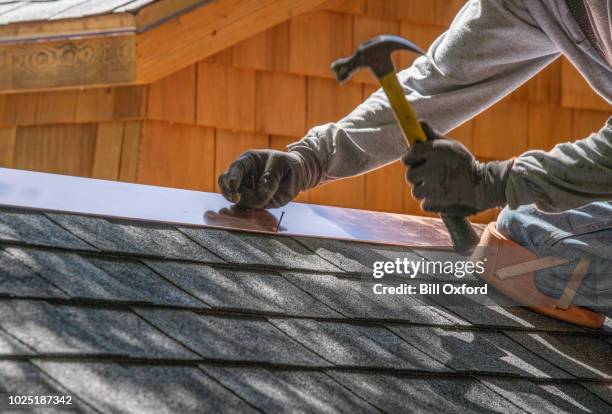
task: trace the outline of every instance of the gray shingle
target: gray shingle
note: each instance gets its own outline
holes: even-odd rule
[[[52,15],[48,18],[55,19],[62,19],[79,18],[92,15],[108,13],[114,9],[122,6],[129,2],[129,0],[107,0],[103,1],[97,0],[81,0],[82,2],[75,6],[66,9]]]
[[[43,410],[20,410],[10,411],[19,413],[30,412],[59,413],[73,412],[76,413],[91,413],[95,411],[75,395],[72,391],[67,389],[46,375],[39,369],[29,362],[23,361],[0,361],[0,392],[21,395],[68,395],[72,396],[70,410],[60,407],[48,407]],[[0,406],[3,412],[7,412],[6,407]]]
[[[443,299],[432,297],[442,308],[448,310],[474,325],[502,327],[535,328],[543,330],[548,330],[574,332],[584,332],[583,328],[548,317],[542,315],[522,307],[515,306],[483,305],[475,302],[466,295],[445,295]]]
[[[283,272],[287,279],[296,284],[332,308],[348,317],[357,318],[393,319],[404,320],[419,323],[429,323],[439,325],[461,325],[467,323],[437,306],[434,306],[412,295],[377,295],[372,292],[373,283],[354,279],[349,279],[317,274],[313,275],[291,272]]]
[[[18,8],[23,7],[26,5],[28,0],[24,0],[20,1],[16,0],[0,0],[0,16],[1,16],[9,12]]]
[[[120,297],[122,295],[129,299],[173,306],[182,306],[189,307],[206,308],[207,306],[200,301],[181,290],[153,272],[143,264],[135,261],[125,261],[90,258],[89,261],[94,265],[112,277],[116,286],[113,286],[115,295]]]
[[[475,372],[481,371],[492,373],[520,375],[525,377],[554,378],[571,378],[571,376],[508,338],[501,333],[492,332],[447,330],[439,328],[423,327],[389,326],[391,330],[408,342],[437,360],[458,371]]]
[[[73,253],[58,253],[36,249],[8,248],[7,252],[17,258],[46,279],[59,286],[73,298],[81,298],[116,301],[148,302],[165,305],[207,307],[207,306],[181,291],[151,271],[146,266],[134,261],[119,261],[103,259],[89,259]]]
[[[506,413],[522,413],[523,411],[513,406],[507,401],[474,379],[460,378],[447,379],[443,378],[430,378],[398,377],[390,375],[350,373],[329,371],[329,375],[348,388],[385,412],[396,413],[409,411],[416,413],[489,413],[493,412]]]
[[[578,377],[599,379],[603,378],[608,379],[612,378],[612,346],[600,338],[594,337],[547,333],[514,332],[505,332],[511,338],[525,347],[558,366]]]
[[[271,266],[280,266],[289,268],[326,271],[341,271],[339,269],[295,241],[288,237],[232,232],[223,230],[194,228],[180,228],[183,232],[205,247],[231,263],[266,265]]]
[[[314,317],[329,316],[337,317],[342,316],[326,306],[301,290],[278,274],[273,272],[242,271],[226,269],[219,269],[201,264],[189,264],[169,261],[148,260],[144,261],[156,271],[197,298],[214,307],[219,308],[268,312],[275,312],[288,314]]]
[[[129,12],[133,13],[156,0],[112,0],[108,1],[90,0],[0,0],[0,24],[6,24],[29,21],[54,20],[68,18],[77,18],[103,14],[123,12]]]
[[[158,256],[168,258],[175,258],[209,262],[223,262],[219,258],[187,238],[177,230],[169,226],[160,226],[141,223],[135,224],[129,224],[121,222],[115,222],[100,218],[61,214],[47,214],[54,220],[74,234],[91,244],[104,251]]]
[[[146,366],[122,365],[110,363],[76,363],[39,361],[35,364],[56,380],[75,392],[100,412],[111,413],[185,413],[230,412],[251,413],[253,409],[235,395],[217,383],[196,367],[164,366]]]
[[[494,391],[521,408],[530,413],[566,413],[570,414],[581,413],[603,413],[610,412],[612,408],[594,395],[590,393],[577,384],[565,384],[551,385],[537,384],[526,381],[519,381],[499,379],[482,379],[483,383]]]
[[[340,385],[324,373],[318,372],[290,371],[272,371],[256,368],[227,368],[200,366],[203,370],[248,402],[264,412],[302,412],[317,413],[324,412],[328,413],[343,412],[379,412],[375,408]]]
[[[135,12],[135,11],[156,0],[128,0],[128,2],[124,5],[113,10],[113,12]]]
[[[32,244],[44,246],[84,250],[95,250],[94,248],[63,229],[51,221],[41,213],[29,212],[22,212],[8,211],[3,208],[0,212],[0,240],[7,241],[18,241],[28,244]]]
[[[0,302],[0,327],[39,353],[103,354],[124,355],[153,358],[183,358],[194,359],[196,356],[149,325],[130,311],[98,309],[55,305],[37,301],[10,300]]]
[[[0,251],[0,295],[5,295],[17,297],[22,296],[66,298],[65,294],[26,266],[16,258],[4,251]]]
[[[586,382],[581,385],[588,390],[610,405],[610,410],[612,410],[612,384],[608,383],[600,383]]]
[[[373,326],[362,326],[333,322],[319,322],[312,320],[294,320],[275,318],[270,318],[271,322],[293,338],[334,364],[345,366],[379,367],[411,369],[426,371],[449,371],[449,369],[419,350],[408,344],[400,338],[385,328]]]
[[[166,334],[174,338],[205,358],[234,360],[239,361],[256,361],[273,363],[323,366],[330,365],[301,345],[285,335],[265,320],[253,319],[243,319],[195,314],[190,311],[169,311],[138,308],[136,312]]]
[[[42,2],[36,1],[31,1],[23,6],[8,12],[0,16],[0,24],[15,23],[29,21],[45,20],[50,16],[60,11],[84,1],[85,0],[57,0],[53,1],[46,1]]]
[[[3,331],[0,330],[0,358],[4,355],[20,355],[33,354],[33,352],[25,345],[9,335]]]
[[[338,240],[309,238],[307,237],[296,237],[294,238],[319,255],[339,267],[348,272],[366,273],[371,275],[374,262],[381,261],[395,261],[396,259],[413,261],[418,261],[422,259],[410,249],[406,247],[380,245],[365,243],[350,242]]]

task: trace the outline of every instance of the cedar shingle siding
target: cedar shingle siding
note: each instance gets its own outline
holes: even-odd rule
[[[216,176],[238,155],[246,149],[270,147],[280,149],[304,135],[311,126],[339,119],[376,89],[376,81],[365,70],[346,85],[337,85],[329,68],[332,60],[350,53],[359,42],[380,33],[394,33],[410,38],[425,49],[445,28],[463,2],[454,0],[366,0],[340,1],[336,0],[275,26],[149,85],[0,95],[0,166],[47,171],[68,171],[73,174],[216,192]],[[600,128],[610,114],[610,106],[593,92],[567,60],[559,59],[522,87],[482,114],[448,134],[462,141],[481,159],[491,159],[515,156],[530,148],[551,148],[555,143],[581,138]],[[300,196],[298,201],[423,215],[404,182],[401,165],[395,164],[378,171],[325,186]],[[40,146],[61,145],[62,159],[56,159],[58,151],[49,151],[40,158]],[[398,68],[408,66],[415,55],[397,53]],[[495,210],[479,214],[476,221],[491,221],[495,216]],[[87,135],[74,136],[74,124],[86,125]],[[98,136],[99,149],[92,158],[90,141]],[[70,168],[60,168],[57,163],[66,163]],[[119,126],[107,129],[108,122]],[[26,139],[29,145],[18,145]]]

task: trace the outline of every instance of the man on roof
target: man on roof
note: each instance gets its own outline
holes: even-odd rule
[[[581,73],[595,91],[608,102],[612,102],[612,0],[470,0],[458,13],[448,30],[432,43],[427,53],[397,75],[419,119],[426,120],[425,128],[429,141],[407,148],[388,101],[382,90],[377,91],[347,116],[337,122],[313,127],[301,141],[289,145],[287,152],[256,150],[245,152],[219,178],[220,188],[227,199],[243,207],[272,208],[286,204],[300,192],[331,181],[361,174],[400,159],[407,166],[406,179],[412,186],[412,193],[426,211],[464,215],[470,215],[490,208],[506,206],[498,218],[497,227],[502,233],[539,256],[558,255],[574,257],[588,255],[592,257],[589,273],[608,272],[612,264],[612,117],[601,128],[583,139],[558,145],[550,151],[531,150],[514,159],[481,163],[462,144],[443,135],[481,112],[517,88],[561,55],[566,56]],[[538,273],[537,282],[539,289],[557,298],[566,282],[567,270],[550,269]],[[581,288],[583,294],[612,292],[612,277],[600,278],[589,284],[588,277]],[[255,190],[250,184],[252,174],[256,180]],[[506,139],[516,139],[510,129]]]

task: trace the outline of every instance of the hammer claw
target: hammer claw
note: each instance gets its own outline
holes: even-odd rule
[[[353,72],[349,69],[353,66],[350,62],[355,56],[345,58],[341,58],[332,63],[331,68],[334,72],[338,82],[343,82],[349,79]]]
[[[338,81],[343,81],[349,78],[353,72],[360,68],[365,66],[370,68],[379,79],[390,73],[395,71],[391,58],[391,53],[397,50],[407,50],[422,54],[426,53],[414,43],[398,36],[390,35],[380,35],[369,40],[361,44],[352,56],[339,59],[332,63],[331,68],[336,74]]]

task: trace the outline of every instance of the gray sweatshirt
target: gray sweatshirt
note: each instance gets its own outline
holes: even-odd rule
[[[407,96],[418,116],[439,131],[446,133],[489,107],[514,90],[561,55],[565,55],[582,74],[594,90],[612,104],[612,67],[587,37],[563,0],[471,0],[460,10],[448,30],[432,43],[426,55],[419,57],[413,65],[397,74]],[[594,200],[612,200],[612,117],[602,129],[577,142],[560,144],[551,151],[529,151],[518,157],[510,173],[506,193],[510,207],[532,203],[545,210],[562,210],[579,206]],[[313,127],[301,141],[292,144],[288,147],[318,161],[310,164],[315,170],[309,172],[311,185],[360,174],[398,160],[407,147],[384,94],[380,89],[339,122]],[[587,0],[604,3],[605,17],[609,31],[612,0]],[[594,29],[606,26],[598,15],[599,23]],[[610,38],[609,33],[600,33],[601,38]],[[513,139],[511,130],[506,139]]]

